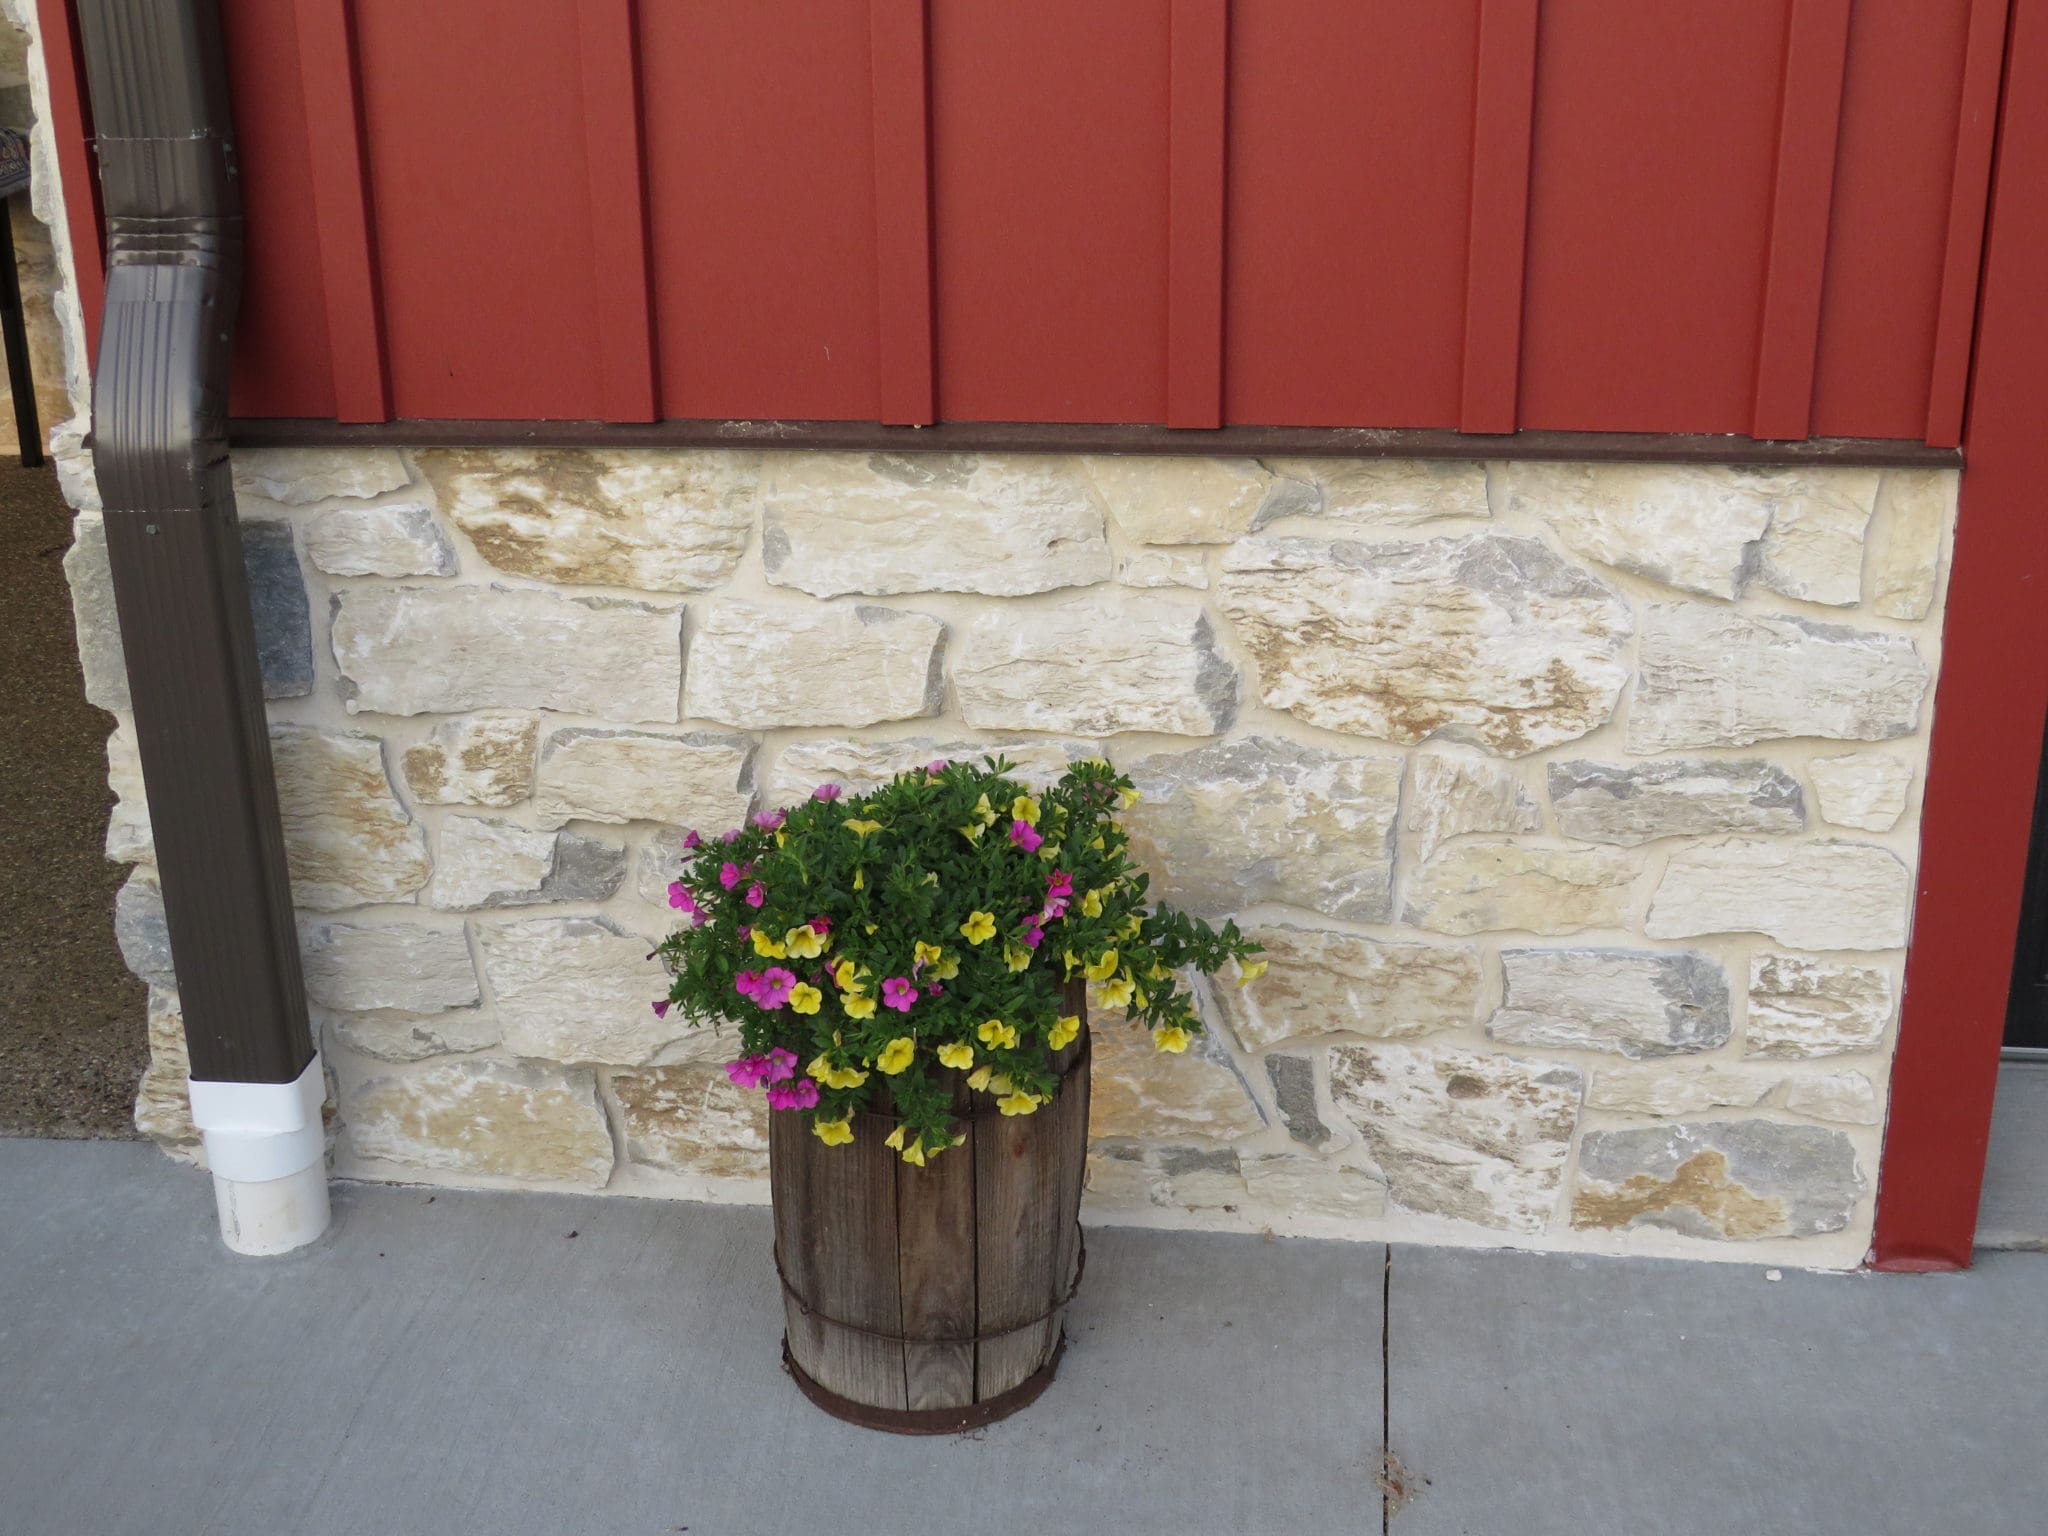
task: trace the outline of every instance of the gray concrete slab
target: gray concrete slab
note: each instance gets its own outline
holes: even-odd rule
[[[1786,1270],[1776,1282],[1760,1267],[1396,1248],[1389,1267],[1389,1444],[1421,1491],[1390,1523],[1394,1535],[1635,1536],[1736,1532],[1905,1536],[1909,1533],[2034,1536],[2048,1528],[2048,1444],[2042,1425],[2048,1378],[2048,1258],[1989,1253],[1972,1273],[1933,1276],[1823,1275]]]
[[[2048,1249],[2048,1061],[2011,1061],[2001,1064],[1977,1234],[1979,1245],[1993,1248]]]
[[[339,1186],[336,1229],[315,1249],[281,1260],[233,1259],[213,1236],[209,1183],[142,1145],[0,1141],[0,1529],[11,1535],[399,1536],[454,1532],[729,1536],[1066,1530],[1187,1536],[1380,1528],[1382,1247],[1129,1231],[1090,1232],[1090,1264],[1059,1378],[1031,1411],[971,1438],[905,1439],[856,1430],[818,1413],[779,1371],[779,1317],[765,1212],[627,1200]]]

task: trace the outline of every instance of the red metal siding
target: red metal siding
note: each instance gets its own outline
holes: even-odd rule
[[[1843,435],[1952,441],[1959,427],[2006,0],[1014,0],[476,0],[457,8],[397,0],[227,0],[252,236],[235,408],[242,416],[1100,422]],[[79,181],[89,162],[80,109],[57,90],[61,162]]]

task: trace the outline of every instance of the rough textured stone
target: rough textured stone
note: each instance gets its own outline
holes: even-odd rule
[[[1735,1122],[1691,1122],[1666,1127],[1588,1132],[1583,1140],[1570,1217],[1575,1227],[1621,1229],[1655,1225],[1697,1237],[1740,1240],[1811,1235],[1845,1228],[1864,1183],[1852,1143],[1844,1133],[1817,1127],[1748,1120]]]
[[[279,521],[244,521],[240,526],[245,572],[265,698],[301,697],[313,692],[314,676],[309,608],[304,576],[299,563],[290,525]]]
[[[692,1030],[681,1017],[658,1018],[651,1009],[652,1001],[668,994],[669,979],[658,962],[648,958],[651,942],[598,917],[548,917],[519,922],[478,925],[477,932],[484,970],[497,1003],[506,1047],[518,1055],[561,1061],[643,1066],[668,1044],[686,1039],[694,1043],[693,1055],[712,1055],[722,1047],[710,1030]]]
[[[692,636],[684,706],[691,717],[747,728],[794,726],[860,726],[939,713],[945,699],[940,649],[945,626],[931,615],[872,605],[788,608],[725,602],[708,608]]]
[[[236,494],[252,495],[286,506],[306,506],[332,498],[368,499],[405,488],[412,478],[396,450],[359,447],[339,448],[237,448],[231,458]]]
[[[1788,1111],[1811,1118],[1850,1124],[1872,1125],[1880,1123],[1883,1117],[1883,1108],[1877,1088],[1864,1073],[1852,1070],[1838,1072],[1795,1076],[1789,1079],[1784,1103]]]
[[[1264,702],[1321,727],[1411,744],[1436,736],[1467,741],[1506,755],[1524,754],[1582,736],[1610,718],[1627,674],[1628,607],[1616,593],[1532,539],[1485,534],[1415,543],[1372,544],[1260,538],[1243,540],[1225,553],[1219,598],[1260,669]]]
[[[1256,460],[1191,456],[1093,456],[1082,462],[1125,538],[1140,544],[1223,544],[1251,530],[1268,508],[1313,507],[1314,494],[1298,477],[1278,479]]]
[[[761,1177],[767,1174],[768,1112],[764,1095],[759,1090],[742,1090],[731,1083],[718,1063],[688,1063],[615,1073],[609,1078],[612,1096],[619,1109],[628,1161],[667,1170],[709,1177]]]
[[[1883,752],[1865,752],[1813,759],[1808,766],[1822,818],[1833,825],[1877,831],[1889,831],[1905,812],[1916,768],[1910,759]]]
[[[129,970],[154,987],[175,988],[176,980],[162,892],[152,873],[137,869],[131,873],[116,895],[114,929],[117,948]]]
[[[1761,759],[1730,761],[1688,759],[1642,763],[1554,762],[1547,767],[1548,790],[1561,834],[1582,840],[1632,846],[1664,837],[1740,832],[1772,833],[1801,831],[1806,823],[1803,796],[1797,780],[1788,771]]]
[[[1460,934],[1517,929],[1540,934],[1564,934],[1590,927],[1621,927],[1628,922],[1631,892],[1640,867],[1634,855],[1605,848],[1556,849],[1526,846],[1504,841],[1471,840],[1442,847],[1416,872],[1409,882],[1404,918],[1410,925],[1441,933]]]
[[[1386,1179],[1392,1199],[1409,1210],[1468,1221],[1498,1229],[1538,1232],[1544,1229],[1556,1204],[1583,1088],[1583,1074],[1570,1067],[1460,1050],[1384,1045],[1343,1045],[1330,1052],[1331,1093],[1338,1112],[1354,1122]]]
[[[1280,925],[1251,927],[1247,935],[1265,946],[1268,971],[1245,987],[1219,978],[1213,992],[1234,1034],[1249,1049],[1262,1049],[1291,1040],[1334,1034],[1353,1034],[1385,1039],[1407,1038],[1471,1024],[1477,1007],[1481,977],[1478,951],[1472,947],[1393,942],[1337,931]]]
[[[1184,1054],[1159,1053],[1147,1031],[1099,1019],[1092,1026],[1090,1131],[1096,1137],[1164,1141],[1193,1136],[1226,1141],[1264,1129],[1263,1117],[1223,1046],[1206,1031]]]
[[[363,507],[345,506],[326,511],[313,518],[306,528],[307,552],[316,568],[333,575],[399,577],[456,575],[458,566],[453,544],[428,507],[413,503],[389,503]]]
[[[473,1053],[500,1043],[500,1031],[495,1015],[479,1006],[422,1014],[390,1010],[333,1013],[323,1016],[323,1034],[350,1050],[382,1061],[406,1062],[446,1055]]]
[[[1312,1147],[1321,1147],[1333,1134],[1321,1119],[1317,1102],[1314,1063],[1309,1057],[1276,1053],[1264,1057],[1264,1065],[1277,1107],[1290,1136],[1295,1140]]]
[[[1163,1171],[1158,1168],[1155,1151],[1141,1147],[1110,1144],[1090,1144],[1084,1178],[1084,1210],[1120,1212],[1169,1204],[1170,1197]]]
[[[308,997],[325,1008],[350,1011],[394,1010],[422,1015],[479,1004],[480,992],[466,939],[460,928],[439,928],[410,923],[319,923],[301,926],[301,946]]]
[[[527,715],[476,715],[438,722],[427,740],[406,750],[400,760],[407,786],[415,798],[426,803],[505,807],[525,799],[532,792],[539,727],[538,717]]]
[[[674,722],[682,677],[681,608],[599,598],[575,598],[533,589],[358,587],[335,594],[332,638],[349,710],[398,714],[453,713],[492,708],[547,708],[631,722]]]
[[[1123,585],[1138,588],[1184,587],[1206,590],[1210,584],[1206,562],[1200,552],[1187,553],[1158,549],[1142,549],[1122,556],[1116,564],[1116,580]]]
[[[1541,518],[1555,530],[1560,540],[1579,555],[1688,591],[1724,598],[1738,596],[1772,516],[1772,500],[1750,479],[1730,470],[1623,463],[1545,463],[1519,461],[1501,464],[1496,471],[1504,513]]]
[[[1868,547],[1863,574],[1863,598],[1873,612],[1896,619],[1920,620],[1930,611],[1938,584],[1945,532],[1953,521],[1958,482],[1956,471],[1936,469],[1903,469],[1886,472],[1877,498],[1875,512],[1867,534]]]
[[[1641,755],[1702,746],[1742,746],[1763,740],[1806,736],[1880,741],[1914,732],[1930,675],[1909,636],[1823,624],[1796,617],[1754,615],[1702,604],[1652,604],[1645,608],[1638,679],[1628,713],[1627,750]]]
[[[602,1187],[611,1175],[614,1149],[592,1071],[484,1059],[443,1063],[367,1080],[345,1096],[344,1111],[351,1147],[363,1159],[466,1175]]]
[[[151,862],[154,858],[153,836],[137,747],[132,724],[123,718],[108,738],[108,783],[117,800],[110,813],[105,845],[107,859],[119,863]]]
[[[1895,1008],[1895,989],[1890,971],[1880,968],[1763,951],[1752,955],[1745,1046],[1748,1055],[1779,1058],[1810,1058],[1873,1049],[1883,1041]]]
[[[150,988],[147,1019],[149,1058],[138,1087],[133,1114],[136,1129],[175,1155],[203,1163],[200,1133],[192,1121],[189,1096],[189,1058],[178,993],[160,985]]]
[[[759,465],[756,455],[719,451],[656,450],[446,450],[420,454],[420,466],[439,492],[442,507],[490,565],[512,574],[563,583],[625,587],[658,592],[698,591],[726,581],[742,557],[753,518]]]
[[[1774,503],[1771,525],[1760,547],[1756,583],[1789,597],[1836,606],[1856,605],[1861,594],[1865,534],[1878,492],[1879,472],[1868,469],[1800,469],[1792,470],[1752,470],[1733,473],[1772,488]]]
[[[1485,466],[1475,462],[1361,458],[1280,459],[1267,460],[1270,469],[1307,487],[1309,492],[1270,496],[1252,527],[1261,529],[1287,516],[1306,515],[1355,526],[1362,534],[1405,528],[1447,517],[1489,518],[1490,512]]]
[[[1120,731],[1149,731],[1185,735],[1213,735],[1229,728],[1238,700],[1238,675],[1220,653],[1208,615],[1198,602],[1175,596],[1119,590],[1080,597],[1043,610],[990,609],[970,624],[954,666],[954,685],[961,712],[969,726],[983,729],[1052,731],[1099,737]]]
[[[1185,1209],[1210,1209],[1235,1210],[1248,1197],[1241,1162],[1235,1148],[1165,1146],[1151,1150],[1151,1158],[1165,1179],[1164,1204]]]
[[[1580,949],[1505,949],[1501,954],[1504,977],[1503,1003],[1486,1025],[1489,1036],[1506,1044],[1543,1049],[1579,1049],[1616,1052],[1634,1059],[1710,1051],[1726,1043],[1733,1032],[1727,974],[1710,956],[1694,951],[1654,952],[1607,948]]]
[[[1383,921],[1391,915],[1395,826],[1404,764],[1398,756],[1347,756],[1272,738],[1253,737],[1185,753],[1153,755],[1123,766],[1146,798],[1124,817],[1132,838],[1131,858],[1151,874],[1154,897],[1198,914],[1225,915],[1260,902],[1280,902],[1358,921]]]
[[[752,739],[742,736],[706,733],[671,735],[635,731],[574,728],[552,732],[541,747],[533,816],[541,825],[558,825],[574,819],[615,823],[650,821],[720,830],[742,822],[752,805]]]
[[[1306,1217],[1334,1221],[1356,1221],[1384,1216],[1387,1200],[1386,1185],[1362,1169],[1289,1153],[1248,1155],[1240,1158],[1240,1170],[1249,1200],[1281,1219]]]
[[[942,760],[979,763],[991,756],[1001,756],[1013,765],[1013,777],[1039,790],[1060,779],[1075,756],[1087,756],[1095,749],[1058,741],[940,742],[927,738],[894,741],[816,740],[793,742],[780,749],[769,784],[768,799],[776,807],[787,807],[807,798],[821,783],[835,783],[849,793],[861,793],[885,783],[901,772]]]
[[[245,569],[265,696],[270,699],[302,696],[312,691],[313,671],[307,599],[288,524],[272,521],[252,521],[241,524]],[[89,702],[109,711],[124,712],[130,708],[130,694],[107,553],[104,520],[99,514],[80,514],[73,519],[73,543],[62,562],[70,587],[85,694]]]
[[[1534,832],[1541,828],[1541,814],[1519,771],[1511,765],[1460,753],[1433,751],[1413,754],[1413,771],[1402,817],[1403,832],[1412,835],[1416,860],[1426,862],[1441,841],[1466,834]]]
[[[634,864],[635,892],[642,900],[667,912],[671,912],[668,896],[668,886],[681,877],[683,862],[688,852],[684,844],[685,828],[663,827],[650,834],[641,846]]]
[[[1761,1104],[1783,1077],[1777,1070],[1687,1063],[1683,1066],[1599,1067],[1593,1074],[1586,1099],[1587,1107],[1623,1113],[1673,1118],[1719,1107],[1753,1108]]]
[[[624,878],[626,858],[624,847],[571,833],[532,829],[494,818],[450,816],[442,821],[437,865],[427,897],[433,906],[446,910],[476,910],[557,901],[601,901],[612,895]]]
[[[293,723],[270,726],[271,751],[294,901],[302,910],[334,910],[380,902],[410,901],[432,872],[425,833],[398,799],[386,769],[381,739],[366,734],[323,730]]]
[[[767,581],[824,597],[950,591],[1012,596],[1108,580],[1112,564],[1101,510],[1075,460],[1051,455],[787,454],[773,457],[765,479],[762,548]]]
[[[1780,843],[1746,838],[1674,850],[1652,901],[1645,929],[1651,938],[1664,939],[1733,932],[1761,932],[1790,947],[1807,950],[1900,948],[1906,942],[1911,880],[1906,867],[1890,849],[1851,843]]]

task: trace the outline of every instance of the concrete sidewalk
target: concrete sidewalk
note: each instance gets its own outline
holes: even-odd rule
[[[624,1200],[341,1186],[336,1230],[311,1252],[274,1262],[232,1259],[213,1237],[208,1182],[138,1144],[0,1142],[0,1527],[12,1536],[470,1532],[727,1536],[1050,1531],[1226,1536],[1381,1530],[1386,1451],[1415,1498],[1391,1516],[1393,1532],[1595,1536],[1712,1531],[2037,1533],[2048,1521],[2040,1410],[2048,1363],[2048,1257],[1999,1254],[1969,1275],[1920,1278],[1767,1274],[1757,1267],[1620,1262],[1114,1230],[1090,1232],[1090,1268],[1059,1379],[1031,1411],[973,1437],[910,1441],[859,1431],[816,1412],[781,1374],[766,1213]]]

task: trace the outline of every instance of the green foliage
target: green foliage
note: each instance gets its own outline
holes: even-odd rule
[[[772,1100],[808,1115],[823,1140],[845,1141],[852,1112],[886,1106],[901,1117],[900,1151],[915,1163],[955,1142],[954,1094],[961,1073],[1006,1114],[1031,1113],[1058,1089],[1053,1059],[1079,1026],[1068,985],[1085,977],[1103,1007],[1124,1009],[1164,1050],[1181,1051],[1202,1025],[1181,972],[1211,973],[1259,952],[1230,922],[1219,931],[1176,910],[1145,907],[1147,877],[1133,867],[1115,810],[1138,799],[1131,782],[1099,759],[1077,763],[1046,793],[1034,798],[1001,757],[909,771],[864,796],[840,798],[832,790],[692,849],[669,896],[687,920],[658,950],[673,978],[669,1001],[695,1024],[736,1027],[743,1055],[733,1069],[737,1081],[769,1080]]]

